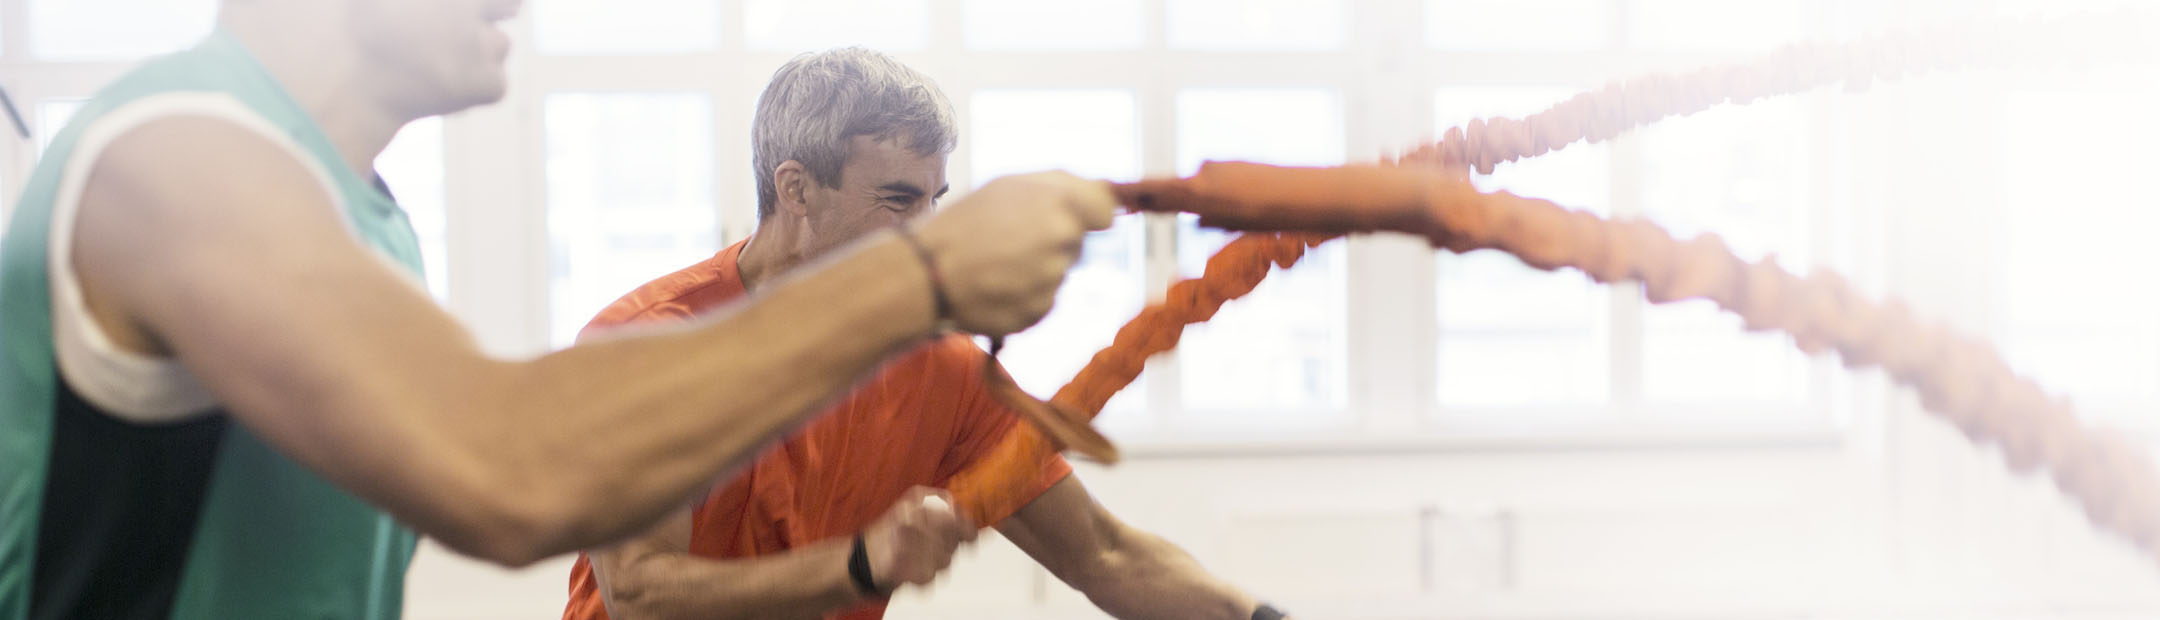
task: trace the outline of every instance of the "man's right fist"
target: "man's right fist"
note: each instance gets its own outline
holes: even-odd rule
[[[941,274],[957,328],[973,333],[998,337],[1025,329],[1047,314],[1067,270],[1077,260],[1085,232],[1110,227],[1117,204],[1107,183],[1084,180],[1060,171],[1001,177],[939,211],[920,227],[920,234]]]
[[[930,583],[947,567],[960,544],[974,540],[978,528],[952,509],[950,496],[940,489],[914,487],[864,531],[864,545],[872,576],[882,592],[890,592],[902,585],[911,584],[922,585]]]

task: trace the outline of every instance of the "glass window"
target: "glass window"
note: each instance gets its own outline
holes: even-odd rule
[[[887,52],[920,50],[928,47],[929,13],[927,0],[881,0],[877,2],[862,2],[858,0],[746,0],[744,7],[744,24],[748,48],[756,50],[792,52],[821,50],[834,47],[858,45]]]
[[[1339,421],[1347,398],[1345,259],[1340,241],[1323,246],[1290,271],[1277,271],[1248,297],[1225,305],[1211,321],[1186,330],[1178,353],[1182,401],[1201,423],[1284,426]],[[1338,93],[1321,89],[1196,89],[1179,92],[1176,109],[1179,169],[1189,174],[1207,159],[1245,160],[1294,165],[1341,164],[1345,154],[1342,106]],[[1180,219],[1178,245],[1179,266],[1186,276],[1197,276],[1210,256],[1233,236],[1225,232],[1198,228],[1193,217]]]
[[[686,93],[549,94],[545,104],[546,165],[551,264],[551,332],[554,345],[567,345],[598,310],[641,284],[709,257],[718,250],[719,229],[715,196],[715,162],[712,102],[706,95]]]
[[[1430,46],[1449,51],[1488,52],[1575,52],[1605,49],[1612,43],[1612,0],[1426,0],[1425,15],[1427,41]]]
[[[2064,15],[2097,12],[2127,7],[2140,8],[2150,6],[2150,0],[1998,0],[1996,7],[1999,13],[2014,15],[2034,14],[2049,15]]]
[[[174,51],[193,44],[211,31],[217,3],[213,0],[30,0],[29,5],[30,45],[32,53],[42,59],[78,61],[130,60],[149,55]]]
[[[1140,175],[1136,97],[1131,91],[1112,89],[1049,89],[1041,90],[979,90],[971,100],[970,134],[973,153],[970,164],[976,185],[1006,174],[1062,169],[1082,177],[1122,181],[1136,180]]]
[[[1173,49],[1224,51],[1283,50],[1328,50],[1340,48],[1346,39],[1348,22],[1345,3],[1340,0],[1167,0],[1167,45]]]
[[[563,55],[586,54],[660,54],[708,51],[717,49],[720,39],[720,3],[709,0],[534,0],[532,7],[536,48],[540,53]]]
[[[35,126],[38,150],[41,154],[67,125],[78,110],[86,103],[86,99],[76,98],[66,99],[47,99],[39,102],[36,109]]]
[[[966,0],[963,11],[965,44],[969,49],[988,51],[1079,51],[1136,49],[1143,45],[1143,3],[1139,0]]]
[[[1059,168],[1087,178],[1130,180],[1140,175],[1136,100],[1131,90],[992,90],[976,92],[970,104],[971,167],[976,186],[1001,175]],[[1001,359],[1020,384],[1038,396],[1047,397],[1070,380],[1095,352],[1110,343],[1117,329],[1138,312],[1145,302],[1145,220],[1138,215],[1121,216],[1113,228],[1088,235],[1080,262],[1069,273],[1051,313],[1038,326],[1011,337]],[[1146,388],[1138,381],[1111,399],[1097,425],[1111,431],[1138,425]]]
[[[1628,6],[1627,30],[1630,46],[1639,49],[1674,51],[1739,52],[1763,51],[1800,41],[1807,25],[1805,6],[1798,0],[1632,0]]]
[[[1798,99],[1763,100],[1746,106],[1725,106],[1660,124],[1656,130],[1643,133],[1643,198],[1646,215],[1683,240],[1714,231],[1742,258],[1751,261],[1775,253],[1785,268],[1802,274],[1812,267],[1807,251],[1808,158],[1803,110]],[[1806,384],[1806,360],[1782,334],[1743,332],[1740,318],[1718,310],[1710,301],[1651,306],[1644,313],[1644,394],[1649,401],[1663,403],[1799,402]]]
[[[2052,393],[2066,395],[2087,411],[2134,412],[2148,417],[2160,394],[2160,286],[2128,266],[2160,264],[2160,247],[2150,242],[2151,231],[2160,229],[2160,193],[2146,180],[2160,160],[2147,146],[2160,139],[2160,123],[2149,113],[2160,100],[2117,93],[2067,92],[2013,93],[2005,107],[2003,171],[2008,211],[2004,293],[2005,353],[2017,370],[2028,373]]]
[[[439,300],[448,300],[446,249],[446,208],[443,121],[441,117],[431,117],[410,123],[402,129],[376,160],[375,170],[409,217],[417,236],[425,265],[428,289]]]
[[[1439,253],[1436,285],[1439,328],[1436,392],[1444,415],[1451,407],[1495,407],[1605,404],[1610,392],[1610,299],[1608,289],[1573,271],[1545,272],[1527,266],[1510,256],[1495,252]],[[1506,191],[1553,200],[1563,206],[1608,215],[1611,190],[1609,146],[1576,144],[1556,152],[1499,166],[1493,175],[1473,178],[1482,191]],[[1571,88],[1455,87],[1435,93],[1436,127],[1461,126],[1472,118],[1519,117],[1539,111],[1578,92]]]

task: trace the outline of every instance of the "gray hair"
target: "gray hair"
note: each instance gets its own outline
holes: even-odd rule
[[[946,155],[958,145],[957,120],[949,100],[928,77],[881,53],[856,46],[797,56],[778,69],[760,99],[753,123],[753,161],[760,219],[772,213],[777,203],[776,168],[789,160],[799,161],[822,187],[838,187],[851,140],[857,136],[903,140],[910,151],[920,155]]]

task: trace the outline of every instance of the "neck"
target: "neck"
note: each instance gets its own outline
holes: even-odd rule
[[[738,257],[738,272],[746,290],[755,291],[762,285],[793,269],[804,261],[796,229],[785,216],[777,213],[763,220]]]
[[[220,25],[246,47],[328,136],[348,167],[365,178],[372,178],[374,160],[404,124],[414,119],[397,113],[380,97],[383,81],[371,78],[346,31],[331,20],[302,15],[273,15],[278,11],[305,11],[320,10],[305,3],[262,3],[244,11],[225,11]]]

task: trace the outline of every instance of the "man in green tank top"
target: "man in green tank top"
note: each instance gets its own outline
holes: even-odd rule
[[[368,167],[404,123],[500,99],[508,40],[496,26],[519,11],[518,0],[225,0],[216,33],[192,49],[150,62],[100,92],[56,139],[26,187],[0,253],[0,620],[67,618],[390,618],[398,615],[403,573],[418,531],[462,552],[513,566],[637,533],[747,462],[892,353],[909,349],[948,325],[987,335],[1021,330],[1043,315],[1086,230],[1107,226],[1114,206],[1106,187],[1053,172],[998,180],[909,228],[877,234],[688,328],[616,338],[521,362],[492,359],[414,283],[420,267],[410,226]]]

